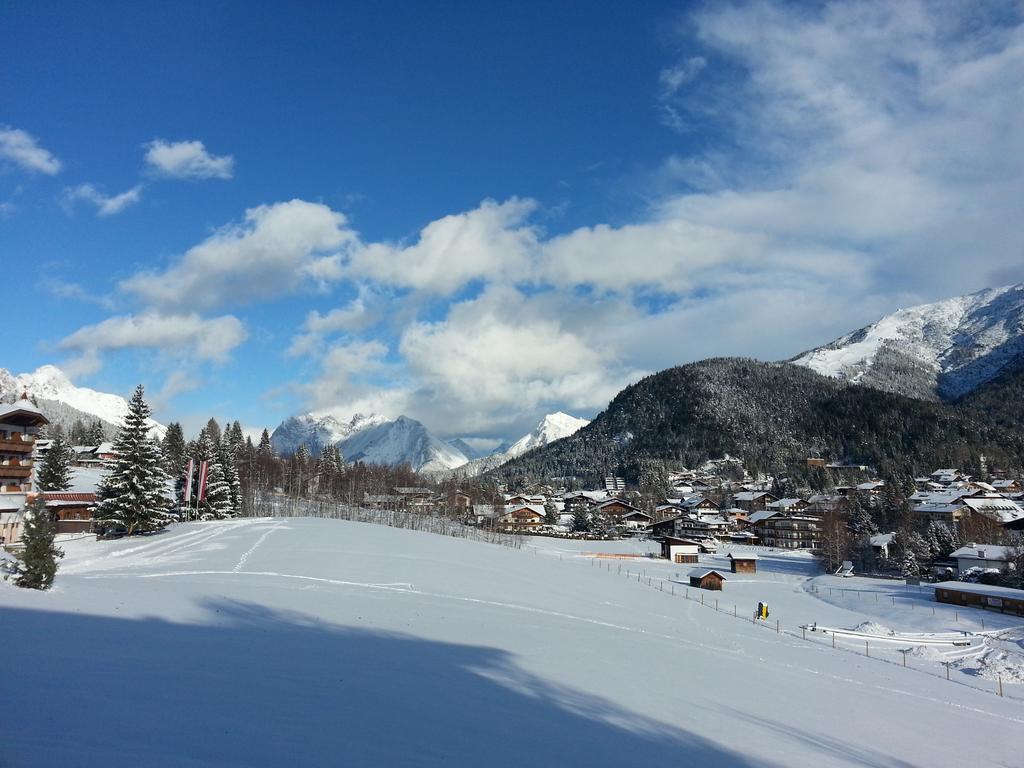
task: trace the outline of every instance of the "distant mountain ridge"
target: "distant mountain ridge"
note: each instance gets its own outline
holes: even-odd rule
[[[75,386],[61,369],[52,365],[43,365],[34,372],[15,375],[0,367],[0,400],[12,401],[27,393],[30,398],[34,398],[47,418],[67,429],[79,418],[87,424],[98,418],[104,425],[104,430],[108,437],[112,437],[128,412],[128,403],[126,399],[118,395]],[[151,434],[163,438],[167,427],[150,418]]]
[[[332,415],[308,413],[300,416],[289,417],[276,428],[271,436],[272,445],[279,454],[292,455],[303,443],[316,456],[325,445],[335,445],[340,449],[346,461],[357,461],[395,466],[408,464],[416,471],[434,471],[451,469],[464,464],[469,460],[459,449],[433,435],[422,423],[404,416],[391,420],[377,414],[365,415],[357,414],[346,422]]]
[[[963,396],[996,377],[1005,369],[1024,357],[1024,284],[984,290],[971,294],[900,310],[828,344],[799,355],[790,361],[826,376],[918,398],[952,400]]]
[[[490,455],[472,460],[454,470],[452,474],[465,477],[472,477],[492,470],[536,448],[543,447],[573,434],[590,423],[588,420],[572,416],[563,412],[557,412],[545,416],[538,424],[536,428],[509,446],[503,444]]]
[[[805,366],[721,357],[664,370],[624,389],[592,423],[570,436],[527,453],[491,470],[490,474],[511,483],[521,479],[572,475],[592,482],[607,474],[621,474],[630,482],[660,484],[667,465],[697,466],[706,460],[728,455],[741,457],[752,471],[804,472],[806,456],[845,459],[876,467],[884,475],[903,474],[941,466],[975,467],[984,453],[992,466],[1024,467],[1024,436],[1018,426],[993,422],[970,397],[960,404],[921,400],[819,375]]]

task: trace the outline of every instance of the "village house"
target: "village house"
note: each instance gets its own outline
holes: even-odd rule
[[[1009,479],[1001,479],[991,481],[992,487],[998,492],[1004,494],[1012,494],[1024,492],[1024,486],[1019,480]]]
[[[13,404],[0,406],[0,493],[26,493],[32,490],[33,462],[32,456],[40,429],[49,423],[38,407],[24,398]]]
[[[661,556],[666,559],[674,563],[685,564],[683,563],[697,564],[700,550],[699,542],[667,535],[662,541],[661,546]]]
[[[973,512],[984,516],[1006,527],[1014,527],[1024,521],[1024,507],[1012,500],[996,494],[987,494],[983,496],[972,496],[961,499],[963,506]]]
[[[766,504],[765,509],[788,513],[799,512],[806,510],[810,507],[810,503],[806,500],[801,498],[791,497],[793,498],[784,498],[773,501]]]
[[[472,505],[472,499],[467,493],[460,491],[456,491],[452,497],[453,511],[465,515],[469,510]]]
[[[503,527],[519,530],[539,528],[544,522],[545,510],[543,505],[519,505],[506,507],[502,513],[496,518],[498,523]]]
[[[1003,572],[1009,571],[1017,556],[1017,550],[1013,547],[989,544],[981,544],[971,543],[952,552],[949,558],[957,562],[958,575],[972,568],[987,569],[994,569]]]
[[[821,517],[805,514],[788,514],[778,513],[759,520],[754,526],[764,546],[786,549],[804,549],[815,551],[820,550],[821,532]]]
[[[82,533],[92,531],[92,510],[98,501],[97,494],[90,492],[54,492],[46,491],[43,495],[47,510],[51,512],[56,524],[56,533],[60,534],[69,533]]]
[[[768,503],[777,501],[777,497],[766,491],[742,491],[733,495],[733,502],[736,506],[749,512],[763,511]]]
[[[636,531],[646,529],[654,520],[653,516],[638,509],[620,516],[617,520],[618,524],[624,526],[631,531]]]
[[[398,508],[413,512],[432,512],[436,507],[436,499],[433,491],[429,488],[409,487],[395,487],[392,494],[398,498]]]

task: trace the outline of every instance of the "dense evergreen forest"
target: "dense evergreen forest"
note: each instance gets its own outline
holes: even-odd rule
[[[827,378],[799,366],[735,358],[717,358],[664,370],[624,389],[588,427],[569,437],[529,453],[494,470],[491,475],[513,483],[527,477],[574,476],[584,483],[614,472],[642,485],[646,475],[679,466],[693,467],[705,460],[729,454],[743,458],[749,470],[802,476],[814,485],[827,485],[823,478],[808,477],[807,456],[871,465],[883,476],[905,476],[945,465],[967,469],[978,468],[983,454],[991,467],[1017,469],[1024,465],[1024,437],[1016,410],[1022,386],[1021,373],[997,380],[963,401],[951,404],[912,398]]]

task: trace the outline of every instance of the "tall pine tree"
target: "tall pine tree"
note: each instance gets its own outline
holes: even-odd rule
[[[115,529],[124,528],[127,534],[145,533],[164,527],[170,520],[167,510],[166,485],[167,476],[163,467],[163,457],[157,444],[148,436],[149,428],[147,421],[151,412],[144,399],[144,388],[139,384],[129,403],[129,410],[113,444],[114,459],[108,463],[109,472],[99,485],[97,492],[100,500],[93,515],[99,529]]]
[[[16,580],[18,586],[37,589],[48,589],[52,584],[58,567],[57,562],[63,556],[63,552],[53,544],[56,530],[52,514],[47,510],[43,496],[40,493],[30,505],[24,516],[22,538],[24,549],[18,569]]]
[[[41,463],[37,475],[37,488],[42,491],[65,491],[71,487],[71,463],[73,456],[73,452],[71,448],[59,434],[51,440],[50,446]]]

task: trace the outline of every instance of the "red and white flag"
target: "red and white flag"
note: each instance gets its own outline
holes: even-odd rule
[[[202,502],[205,498],[207,487],[208,461],[202,461],[200,465],[199,476],[199,483],[198,488],[197,501]]]
[[[194,459],[190,458],[187,464],[184,497],[187,506],[190,503],[192,491],[194,468]]]

